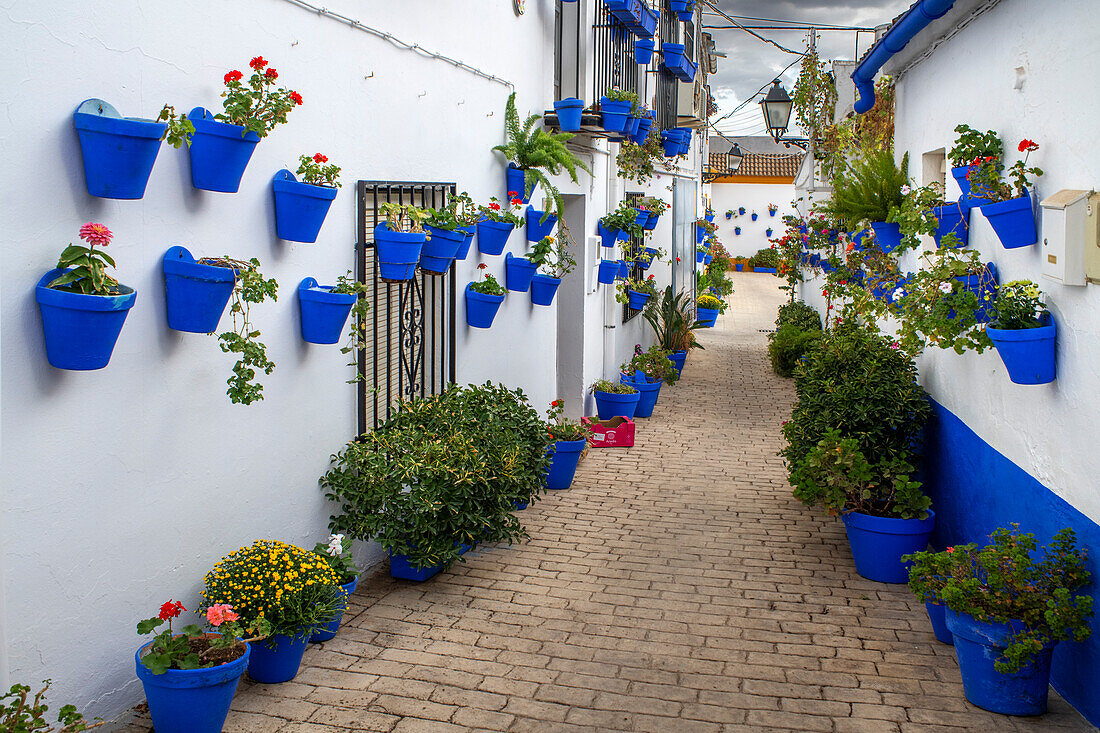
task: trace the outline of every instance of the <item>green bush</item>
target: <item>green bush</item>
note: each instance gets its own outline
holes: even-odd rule
[[[789,378],[793,376],[795,368],[804,355],[817,346],[821,337],[820,325],[818,330],[804,331],[792,324],[786,324],[779,327],[777,331],[769,335],[768,353],[775,373],[782,377]]]
[[[783,304],[778,310],[776,323],[777,330],[786,325],[792,325],[803,331],[822,331],[822,323],[820,315],[810,306],[800,301],[796,301]]]
[[[770,248],[762,248],[750,258],[750,263],[754,267],[777,268],[780,262],[780,255],[778,250]]]
[[[513,542],[527,535],[513,512],[513,504],[529,502],[543,490],[543,475],[550,462],[546,455],[548,436],[545,420],[529,403],[521,391],[487,383],[481,386],[452,387],[441,394],[402,404],[400,409],[378,429],[364,434],[331,458],[333,466],[319,481],[328,498],[340,504],[340,512],[330,519],[331,530],[362,540],[374,539],[391,552],[407,555],[413,568],[440,565],[446,568],[459,559],[459,543],[472,546],[485,542]]]

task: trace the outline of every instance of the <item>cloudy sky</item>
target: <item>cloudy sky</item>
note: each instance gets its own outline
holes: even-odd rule
[[[797,57],[759,40],[740,29],[727,30],[709,29],[704,26],[731,26],[730,22],[703,7],[703,28],[712,34],[718,51],[727,54],[727,58],[719,60],[719,72],[710,78],[711,88],[719,107],[719,116],[726,114],[774,78]],[[910,0],[716,0],[715,4],[743,25],[777,25],[766,21],[745,20],[736,16],[793,21],[808,25],[817,24],[870,27],[888,22],[911,4]],[[818,50],[822,59],[853,59],[856,52],[856,33],[849,31],[823,31],[819,33]],[[759,105],[752,103],[717,125],[724,132],[735,135],[764,134],[764,127]],[[756,30],[759,34],[795,51],[805,51],[808,32],[804,30]],[[873,40],[873,33],[859,33],[859,54],[863,54]],[[797,65],[781,77],[789,92],[797,76]]]

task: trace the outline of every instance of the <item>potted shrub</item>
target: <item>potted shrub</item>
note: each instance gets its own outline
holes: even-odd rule
[[[891,219],[891,213],[902,207],[904,200],[903,187],[908,186],[908,154],[904,154],[900,167],[895,163],[892,150],[872,152],[852,162],[847,170],[834,177],[834,196],[828,211],[841,222],[869,222],[881,252],[890,253],[901,244],[900,226]]]
[[[537,245],[534,251],[526,256],[543,272],[537,272],[532,279],[530,288],[532,304],[543,306],[552,305],[557,290],[563,277],[575,269],[577,264],[570,247],[573,242],[567,228],[562,224],[554,237],[548,237],[543,240],[541,249]]]
[[[351,544],[342,534],[331,534],[327,543],[317,543],[313,551],[331,567],[338,577],[340,588],[339,594],[342,602],[340,609],[324,628],[312,634],[309,640],[312,643],[319,643],[333,639],[338,631],[351,596],[355,591],[359,577],[359,570],[354,564],[350,548]]]
[[[640,397],[639,391],[632,386],[618,382],[601,379],[591,385],[590,390],[593,394],[595,399],[599,421],[607,420],[617,416],[633,419]]]
[[[424,227],[427,236],[420,254],[419,266],[422,271],[435,275],[447,273],[466,240],[458,214],[458,202],[456,198],[451,199],[445,207],[440,209],[429,208]]]
[[[479,207],[481,217],[476,226],[478,249],[481,254],[490,255],[501,255],[512,231],[524,221],[517,212],[523,202],[515,192],[510,192],[511,198],[509,204],[503,205],[493,196],[488,205]]]
[[[638,104],[638,98],[636,93],[611,87],[600,100],[601,126],[608,132],[625,132],[631,112]]]
[[[751,262],[754,272],[776,273],[781,259],[778,250],[770,247],[759,249],[752,257]]]
[[[73,370],[95,370],[107,366],[126,318],[136,299],[136,293],[133,288],[121,284],[105,271],[115,265],[114,259],[101,250],[111,242],[113,234],[104,224],[89,222],[80,227],[79,236],[88,246],[69,244],[61,253],[56,267],[45,274],[36,284],[35,295],[41,314],[48,362],[55,368]]]
[[[592,173],[564,144],[574,137],[573,133],[551,133],[533,126],[542,118],[540,114],[532,114],[521,124],[515,104],[515,92],[507,100],[505,115],[507,143],[493,147],[494,151],[501,152],[509,162],[507,173],[507,189],[510,199],[519,197],[524,204],[528,203],[536,184],[541,184],[545,193],[554,203],[554,212],[562,211],[562,203],[560,193],[547,176],[567,172],[573,182],[577,182],[576,168]]]
[[[280,541],[256,540],[251,545],[239,548],[220,560],[204,578],[203,603],[208,610],[220,605],[230,607],[245,628],[260,628],[267,636],[253,644],[247,667],[250,678],[259,683],[279,683],[291,680],[297,674],[309,638],[328,624],[344,608],[345,598],[340,589],[340,578],[325,560],[312,552]]]
[[[555,490],[568,489],[572,484],[579,461],[587,444],[588,426],[582,423],[571,421],[565,417],[565,404],[563,399],[559,398],[550,403],[548,429],[552,447],[547,449],[552,451],[551,460],[544,483],[548,489]]]
[[[316,344],[334,344],[339,342],[342,331],[353,309],[357,319],[363,317],[369,310],[369,302],[363,297],[367,292],[367,286],[353,278],[350,271],[344,275],[339,276],[336,285],[322,286],[312,277],[303,278],[297,289],[301,315],[301,333],[304,341]],[[360,327],[353,322],[352,330],[355,334]]]
[[[945,621],[952,635],[967,700],[981,708],[1006,715],[1031,716],[1046,712],[1052,649],[1060,641],[1083,641],[1091,636],[1092,597],[1079,592],[1091,582],[1085,551],[1077,547],[1075,534],[1069,527],[1056,533],[1048,546],[1040,547],[1033,533],[1022,533],[1014,523],[1011,529],[999,528],[990,535],[990,543],[983,548],[973,544],[951,546],[941,553],[919,552],[908,557],[913,563],[909,576],[909,587],[922,599],[933,599],[946,606]]]
[[[1025,153],[1024,159],[1016,162],[1008,171],[1007,176],[1012,185],[1001,179],[999,162],[986,160],[970,173],[970,182],[975,193],[987,202],[979,208],[987,219],[1005,248],[1016,248],[1033,245],[1038,241],[1035,216],[1030,188],[1032,184],[1029,178],[1044,175],[1040,168],[1027,166],[1028,156],[1040,147],[1031,140],[1025,139],[1018,144],[1019,151]]]
[[[696,220],[696,244],[702,244],[705,239],[715,233],[717,229],[717,226],[704,218]]]
[[[378,541],[391,555],[391,575],[422,581],[462,560],[461,553],[482,543],[514,542],[527,536],[513,512],[515,504],[526,504],[544,491],[544,478],[549,466],[547,425],[541,414],[530,405],[521,391],[487,383],[479,386],[449,386],[443,393],[404,403],[380,426],[347,445],[332,459],[332,468],[319,480],[327,498],[337,503],[338,509],[331,522],[331,529],[354,539]]]
[[[385,217],[384,221],[377,224],[374,230],[375,256],[380,278],[386,282],[402,282],[411,280],[414,276],[427,236],[424,230],[424,224],[431,216],[429,210],[409,205],[386,202],[378,206],[379,213]]]
[[[506,293],[505,288],[499,284],[493,275],[485,273],[482,280],[469,282],[465,292],[466,314],[467,325],[478,328],[490,328]],[[484,263],[480,263],[477,267],[479,271],[488,268]]]
[[[628,241],[632,236],[641,236],[642,229],[637,222],[637,210],[624,199],[614,211],[607,214],[598,221],[598,232],[601,237],[601,244],[606,247],[614,247],[616,240]]]
[[[979,198],[972,198],[970,177],[973,170],[983,162],[990,162],[999,165],[1003,155],[1003,144],[998,134],[991,129],[983,133],[961,123],[954,130],[958,135],[954,145],[948,153],[948,157],[952,164],[952,176],[958,183],[963,199],[967,199],[969,206],[979,206],[986,202]]]
[[[639,400],[634,416],[642,418],[650,418],[658,401],[661,387],[663,383],[674,384],[679,378],[679,371],[671,359],[671,352],[654,343],[647,351],[643,351],[640,345],[636,345],[634,357],[620,366],[620,382],[633,387],[639,392]]]
[[[722,301],[718,298],[708,294],[705,294],[698,297],[696,303],[696,320],[704,328],[712,328],[715,324],[718,315],[722,307]]]
[[[215,115],[200,106],[195,108],[186,116],[194,128],[189,148],[192,180],[194,188],[218,192],[236,193],[245,169],[260,139],[267,136],[278,124],[285,123],[288,113],[303,102],[298,92],[283,88],[274,88],[278,73],[261,55],[250,60],[253,73],[245,85],[240,71],[233,70],[224,75],[223,112]]]
[[[1003,284],[996,290],[996,297],[990,309],[990,321],[986,328],[986,334],[992,342],[1003,362],[1013,383],[1033,385],[1051,383],[1056,377],[1056,329],[1053,319],[1040,300],[1041,292],[1038,284],[1028,280],[1018,280]]]
[[[31,690],[29,686],[16,683],[5,693],[0,693],[0,730],[24,733],[36,732],[51,733],[55,730],[46,720],[46,714],[49,709],[44,700],[50,685],[50,680],[46,680],[43,687],[28,701],[28,696]],[[62,727],[56,733],[76,733],[105,725],[107,721],[89,722],[72,704],[62,706],[58,712],[57,721]]]
[[[281,169],[272,180],[276,221],[276,232],[281,239],[306,243],[314,243],[340,186],[339,177],[340,168],[334,164],[328,164],[328,157],[321,153],[317,153],[312,156],[302,155],[297,173],[301,178],[300,182],[288,169]]]
[[[688,351],[692,348],[703,348],[696,340],[693,331],[702,327],[694,318],[690,310],[690,301],[683,291],[674,294],[671,286],[666,286],[660,298],[652,298],[643,311],[643,316],[653,329],[657,345],[669,352],[669,358],[676,367],[678,374],[682,372]]]
[[[174,633],[171,621],[186,610],[182,603],[170,600],[161,606],[158,616],[138,622],[137,629],[139,636],[151,633],[167,622],[167,628],[139,648],[135,655],[136,672],[143,685],[151,719],[158,733],[218,733],[222,730],[240,679],[250,661],[252,647],[249,642],[254,642],[270,633],[270,626],[261,616],[252,630],[239,623],[239,614],[228,604],[210,604],[205,611],[205,627],[190,623]]]
[[[656,294],[655,275],[650,275],[646,278],[622,280],[617,284],[616,301],[628,306],[631,310],[642,310],[651,297]]]
[[[584,105],[584,100],[570,97],[554,102],[554,108],[558,118],[559,127],[562,132],[579,132],[581,127],[581,122]]]

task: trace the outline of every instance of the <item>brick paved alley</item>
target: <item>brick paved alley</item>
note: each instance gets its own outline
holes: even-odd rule
[[[392,580],[384,563],[365,576],[337,639],[308,651],[303,672],[291,683],[267,686],[242,683],[226,730],[326,733],[341,731],[651,731],[665,733],[740,731],[985,731],[1092,730],[1066,703],[1052,694],[1050,713],[1039,719],[1010,718],[981,711],[965,702],[952,648],[935,642],[924,611],[904,587],[873,583],[856,576],[841,523],[810,512],[792,498],[778,450],[779,428],[793,401],[793,383],[774,376],[767,361],[765,336],[783,296],[770,275],[736,275],[732,312],[700,337],[707,350],[691,353],[680,386],[665,388],[652,419],[638,421],[638,443],[633,450],[590,450],[570,490],[553,493],[523,513],[532,539],[521,546],[488,548],[466,557],[468,562],[421,585]]]

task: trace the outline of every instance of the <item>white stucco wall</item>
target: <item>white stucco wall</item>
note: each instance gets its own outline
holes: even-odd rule
[[[718,237],[732,256],[751,256],[762,248],[770,246],[766,232],[769,227],[773,229],[773,238],[781,236],[784,230],[782,216],[795,214],[792,202],[795,196],[794,184],[724,183],[715,183],[711,185],[712,206],[715,212],[715,221],[718,225]],[[775,217],[768,216],[768,203],[773,203],[779,207]],[[735,213],[732,219],[725,219],[725,212],[731,208]],[[737,212],[742,205],[747,209],[745,215],[738,217]],[[750,215],[755,211],[758,215],[757,221],[753,222]],[[736,236],[733,229],[741,226],[741,234]]]

